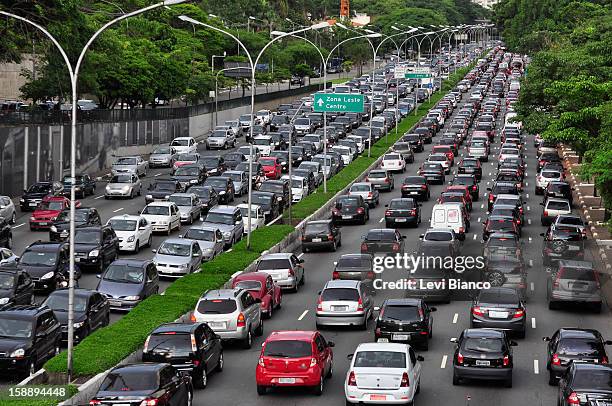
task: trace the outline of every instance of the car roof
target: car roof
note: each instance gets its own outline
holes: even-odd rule
[[[122,365],[114,367],[111,372],[115,373],[124,370],[132,372],[132,373],[142,371],[154,371],[156,372],[170,365],[169,363],[163,363],[145,362],[143,363],[138,363]]]
[[[141,267],[147,263],[151,262],[151,260],[145,259],[146,260],[140,259],[116,259],[110,264],[117,265],[124,265],[136,267]]]
[[[29,245],[25,250],[26,251],[30,250],[43,251],[56,251],[62,247],[63,246],[67,245],[69,243],[63,242],[57,242],[41,241],[39,240]]]
[[[265,272],[258,271],[256,272],[249,272],[243,273],[238,275],[233,278],[233,282],[240,281],[255,280],[264,282],[270,276],[269,274]]]
[[[180,137],[176,137],[172,140],[174,141],[175,140],[186,140],[191,139],[194,137],[186,136],[182,136]]]
[[[175,323],[166,323],[159,326],[152,331],[151,334],[157,334],[175,332],[185,332],[189,333],[195,331],[195,329],[205,323],[179,323],[173,322]]]
[[[190,239],[173,237],[165,239],[162,243],[162,244],[169,243],[185,245],[193,245],[195,241]]]
[[[560,198],[555,198],[551,197],[546,200],[547,204],[549,202],[564,202],[569,204],[569,200],[568,199]]]
[[[273,253],[271,254],[266,254],[262,256],[261,260],[268,259],[288,259],[295,254],[291,253]]]
[[[305,341],[309,341],[313,340],[317,332],[315,331],[306,331],[295,330],[291,331],[272,331],[266,340],[266,342],[273,341],[292,340]]]
[[[233,214],[238,209],[236,206],[224,205],[219,205],[215,207],[210,209],[209,212],[216,212],[229,214]]]
[[[140,215],[136,215],[124,214],[122,215],[117,215],[110,218],[109,217],[109,221],[112,220],[118,219],[131,220],[138,220],[142,218],[144,218]]]
[[[477,337],[496,338],[500,338],[504,337],[504,332],[499,330],[482,328],[471,328],[464,330],[463,335],[467,338]]]
[[[43,311],[51,310],[47,306],[26,305],[16,305],[0,310],[0,315],[4,314],[14,318],[16,316],[26,318],[30,318],[35,316]]]
[[[330,219],[326,219],[328,220],[321,220],[309,221],[305,224],[307,225],[316,224],[328,224],[332,223],[332,220]]]
[[[186,197],[193,197],[196,195],[193,193],[186,192],[182,193],[175,193],[171,194],[171,196]]]
[[[150,203],[146,206],[160,206],[171,207],[169,206],[176,204],[172,202],[162,201],[155,201]]]
[[[334,280],[328,281],[325,285],[324,289],[337,288],[355,288],[355,289],[359,286],[360,282],[361,281],[351,280],[343,280],[337,279],[339,280]]]
[[[394,343],[387,343],[372,342],[368,343],[363,343],[359,344],[355,351],[355,352],[362,351],[389,351],[402,352],[402,353],[406,352],[407,348],[406,344]]]
[[[409,305],[416,306],[422,303],[423,301],[422,299],[416,298],[391,298],[393,299],[388,299],[382,304],[385,305]]]
[[[201,299],[235,299],[239,292],[240,292],[244,289],[216,289],[207,291],[202,295]]]

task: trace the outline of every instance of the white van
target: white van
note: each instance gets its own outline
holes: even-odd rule
[[[462,214],[462,207],[460,203],[444,203],[442,204],[436,204],[432,209],[432,213],[430,221],[430,228],[451,228],[458,236],[459,240],[464,240],[467,229],[467,225]]]

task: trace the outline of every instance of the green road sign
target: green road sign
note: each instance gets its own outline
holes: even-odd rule
[[[314,96],[313,106],[315,112],[353,112],[360,113],[364,112],[364,95],[360,94],[350,94],[338,93],[320,94],[316,93]]]
[[[432,77],[432,75],[427,73],[406,73],[405,76],[406,79],[421,79],[428,78]]]

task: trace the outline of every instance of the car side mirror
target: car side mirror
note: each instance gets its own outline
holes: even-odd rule
[[[458,339],[453,337],[453,338],[450,339],[451,344],[452,343],[456,343],[454,344],[458,343]]]
[[[512,346],[516,346],[519,344],[515,341],[510,341],[509,345]]]
[[[352,360],[352,359],[354,355],[355,354],[348,354],[347,357],[348,360]]]
[[[333,341],[329,341],[327,342],[328,346],[329,347],[335,347],[335,343]]]
[[[408,237],[406,235],[402,235],[401,237],[402,239],[406,239]]]
[[[436,312],[437,310],[437,308],[435,307],[430,307],[430,311],[432,312]]]
[[[425,360],[423,356],[419,355],[417,357],[417,361],[423,362]]]
[[[419,235],[419,239],[424,239],[424,234],[420,234],[422,235]]]
[[[101,274],[97,274],[96,277],[96,278],[101,279]]]
[[[606,345],[612,345],[612,340],[607,340],[603,343]]]
[[[486,188],[487,191],[492,191],[492,188]]]
[[[158,252],[154,249],[150,250],[154,253],[156,253]]]
[[[551,338],[547,336],[546,336],[542,338],[542,341],[547,342],[551,341]]]

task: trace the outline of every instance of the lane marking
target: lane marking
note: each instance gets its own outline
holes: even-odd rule
[[[532,237],[529,237],[528,239],[529,243],[532,243]]]
[[[458,318],[459,317],[458,313],[455,313],[453,319],[452,323],[455,324],[457,324]]]
[[[380,223],[381,223],[386,219],[384,217],[380,219],[379,222]]]
[[[532,317],[531,321],[532,329],[536,329],[536,318],[534,317]]]
[[[490,184],[490,181],[487,181],[487,186],[491,185]]]
[[[303,310],[305,311],[298,317],[298,319],[300,322],[306,315],[309,311],[308,309],[307,310]]]
[[[477,220],[478,224],[479,223],[481,222],[481,218],[479,217]]]
[[[104,195],[101,195],[96,197],[95,196],[94,200],[98,200],[99,199],[104,198]]]
[[[154,177],[157,177],[162,175],[162,173],[157,173],[159,174],[155,174]]]
[[[530,206],[527,206],[527,211],[530,211]]]
[[[529,264],[532,268],[533,266],[533,261],[531,258],[529,261]]]
[[[477,235],[478,234],[474,233],[473,238],[473,240],[476,240],[477,239]]]
[[[446,355],[444,355],[442,359],[440,367],[441,369],[445,369],[446,368],[446,364],[448,359],[448,356]]]
[[[530,219],[528,219],[528,224],[531,225],[532,224],[532,220]]]
[[[532,283],[531,281],[530,286],[531,291],[535,291],[535,285],[533,281]]]
[[[489,176],[492,176],[492,174],[493,173],[489,172]]]
[[[121,211],[125,209],[121,207],[122,208],[119,208],[115,210],[113,210],[113,213],[116,213]]]
[[[15,229],[23,226],[27,223],[21,223],[21,224],[13,226],[13,229]]]
[[[526,186],[528,186],[528,182],[526,180],[525,185]]]
[[[481,204],[480,208],[483,209],[484,208],[484,204]]]
[[[527,192],[526,197],[528,199],[529,199],[529,195]]]
[[[534,374],[539,374],[539,362],[538,360],[534,360],[533,367],[534,365]]]
[[[302,255],[303,257],[304,253],[299,253],[301,254],[297,255],[298,258],[302,258]]]

